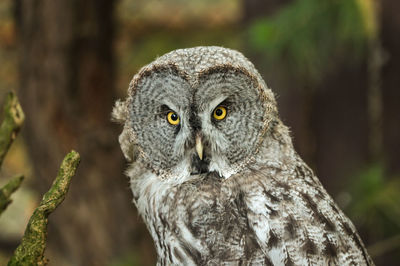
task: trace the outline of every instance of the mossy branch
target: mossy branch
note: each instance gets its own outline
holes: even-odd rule
[[[14,93],[10,92],[7,95],[4,107],[4,119],[0,127],[0,168],[2,164],[5,156],[10,146],[16,137],[24,121],[25,117],[22,109],[17,98]]]
[[[10,197],[11,197],[12,193],[16,191],[20,186],[24,178],[22,175],[18,175],[20,176],[13,177],[5,186],[0,189],[0,216],[2,213],[12,201]]]
[[[77,168],[80,161],[80,157],[78,153],[72,150],[64,159],[61,165],[57,176],[52,186],[44,196],[40,204],[35,210],[29,221],[23,238],[20,245],[18,246],[8,264],[9,266],[16,265],[44,265],[48,262],[44,257],[44,253],[46,245],[47,231],[48,217],[58,206],[64,199],[68,190],[72,176],[74,176]]]
[[[7,96],[5,102],[4,109],[3,113],[4,119],[0,126],[0,168],[2,164],[4,159],[12,143],[16,137],[23,123],[24,119],[24,114],[17,98],[11,91]],[[20,186],[23,180],[23,176],[19,175],[11,179],[5,186],[0,189],[0,216],[3,212],[11,202],[11,194],[17,190]]]

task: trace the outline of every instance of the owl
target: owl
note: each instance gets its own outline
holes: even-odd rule
[[[374,265],[353,225],[328,194],[318,179],[294,150],[288,128],[280,120],[274,95],[250,61],[237,51],[220,47],[197,47],[172,51],[160,57],[140,70],[133,78],[129,86],[127,100],[117,101],[113,110],[113,119],[124,125],[119,140],[121,148],[130,165],[127,171],[135,204],[153,238],[158,256],[158,265]]]

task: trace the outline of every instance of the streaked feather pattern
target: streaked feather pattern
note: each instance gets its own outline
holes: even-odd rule
[[[154,189],[149,188],[138,197],[142,199],[135,203],[141,211],[141,202],[151,202],[154,208],[144,209],[144,217],[155,241],[161,265],[181,264],[194,265],[373,265],[353,225],[336,205],[300,158],[298,158],[292,167],[267,167],[257,170],[251,168],[242,173],[223,180],[215,173],[204,174],[175,186],[171,186],[161,193],[147,193]],[[163,186],[155,175],[149,174],[141,177],[145,179],[154,179],[147,186]],[[137,186],[138,178],[132,178],[132,190]]]
[[[158,265],[374,265],[352,223],[337,206],[317,178],[294,150],[288,129],[279,119],[274,96],[252,64],[241,53],[220,47],[197,47],[174,51],[157,59],[142,69],[132,80],[126,102],[118,101],[113,112],[114,119],[125,125],[120,138],[120,144],[126,158],[133,162],[127,171],[130,181],[135,203],[153,237],[158,255]],[[219,104],[225,106],[228,114],[223,121],[213,121],[211,114]],[[180,118],[180,124],[174,128],[165,121],[165,113],[172,109]],[[204,160],[196,158],[195,139],[200,137],[204,145]]]

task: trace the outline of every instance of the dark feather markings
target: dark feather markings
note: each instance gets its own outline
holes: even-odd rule
[[[276,247],[278,244],[279,240],[277,236],[272,229],[271,231],[270,229],[268,242],[267,244],[269,249]]]
[[[251,259],[256,252],[260,249],[260,247],[253,234],[246,234],[245,238],[244,253],[245,256],[247,261],[251,261]]]
[[[342,226],[346,233],[350,236],[352,236],[354,233],[352,229],[348,223],[344,221],[342,221]]]
[[[155,233],[156,233],[157,237],[157,239],[154,239],[155,243],[158,244],[158,245],[161,249],[165,251],[166,250],[164,244],[164,243],[161,238],[161,236],[158,230],[156,230],[156,226],[154,224],[150,224],[150,225]]]
[[[258,179],[255,179],[258,183],[263,189],[263,192],[262,192],[272,203],[276,203],[280,202],[280,201],[279,197],[274,195],[272,191],[266,189],[265,185],[257,178]],[[259,171],[253,170],[256,175],[260,172]]]
[[[325,195],[322,191],[321,188],[317,188],[317,194],[316,192],[315,197],[319,199],[320,200],[325,200]]]
[[[332,209],[332,211],[333,209],[336,214],[340,214],[340,212],[337,206],[332,202],[331,201],[330,205]]]
[[[297,229],[298,225],[296,221],[291,214],[290,216],[289,214],[287,221],[285,225],[285,230],[289,239],[292,239],[296,237],[297,233]]]
[[[168,264],[172,263],[173,260],[172,259],[171,249],[170,245],[168,245],[166,246],[168,254],[168,255],[167,259],[168,257],[169,263]]]
[[[188,222],[185,223],[185,224],[187,228],[191,233],[194,237],[198,238],[199,237],[201,233],[199,229],[199,227],[194,226],[194,222],[192,212],[190,211],[188,211]]]
[[[331,231],[335,231],[336,229],[336,227],[333,222],[326,217],[318,210],[318,206],[317,205],[308,194],[304,193],[301,193],[302,196],[305,202],[309,208],[313,211],[314,215],[314,216],[320,223],[324,224],[326,230]]]
[[[200,252],[189,243],[181,239],[180,240],[180,245],[182,249],[188,257],[192,258],[192,260],[196,263],[200,265],[203,265],[204,263]]]
[[[309,195],[305,193],[301,193],[302,197],[309,208],[315,213],[319,212],[318,211],[318,208],[316,203],[313,201]]]
[[[278,197],[274,196],[271,192],[264,189],[263,192],[263,194],[271,200],[271,202],[276,203],[280,201]]]
[[[336,230],[336,227],[332,221],[330,220],[320,212],[319,212],[315,215],[317,215],[319,220],[325,225],[325,229],[332,232]]]
[[[270,259],[266,256],[265,255],[264,262],[265,266],[273,266],[273,264]]]
[[[316,244],[307,236],[305,240],[304,245],[302,247],[306,254],[313,255],[317,254],[317,249],[318,251]]]
[[[275,210],[270,207],[266,204],[265,203],[266,208],[270,209],[269,210],[269,214],[270,218],[274,218],[278,216],[279,212],[278,214],[278,211]]]
[[[179,260],[182,264],[186,262],[185,261],[183,254],[175,247],[174,246],[173,252],[177,260]]]
[[[327,256],[332,258],[336,258],[338,250],[336,246],[331,242],[327,236],[327,234],[324,234],[325,241],[324,239],[323,243],[324,247],[322,251],[323,254]]]
[[[285,266],[293,266],[295,265],[293,261],[290,257],[289,253],[287,251],[286,253],[286,257],[284,263]]]
[[[287,183],[279,181],[276,181],[277,186],[282,188],[285,192],[289,192],[291,189],[291,188]]]
[[[261,177],[260,173],[262,172],[254,169],[251,169],[257,178],[255,179],[260,185],[263,189],[263,194],[273,203],[277,203],[281,201],[282,200],[271,191],[266,189],[266,188],[259,178]],[[279,183],[280,187],[283,187],[285,192],[281,194],[283,194],[283,199],[287,201],[291,201],[291,197],[289,197],[289,185],[286,184],[282,182],[276,182]],[[270,216],[274,216],[278,213],[274,212],[270,214],[272,215]]]
[[[347,222],[343,221],[342,224],[343,228],[347,234],[351,236],[353,240],[356,244],[359,249],[360,249],[367,264],[368,265],[372,265],[367,254],[366,253],[365,249],[362,244],[360,238],[357,233],[353,231],[351,227]]]

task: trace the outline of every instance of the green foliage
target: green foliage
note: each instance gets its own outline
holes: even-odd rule
[[[266,56],[274,62],[283,60],[291,71],[309,80],[317,80],[336,63],[338,58],[346,59],[350,63],[358,61],[365,50],[368,37],[368,32],[359,2],[355,0],[297,0],[272,17],[258,20],[253,23],[249,30],[249,40],[253,49]]]
[[[384,239],[388,239],[395,235],[400,236],[400,179],[397,177],[389,177],[385,175],[385,170],[383,164],[374,164],[359,173],[352,181],[350,185],[350,192],[352,200],[347,208],[347,212],[350,217],[361,230],[368,232],[370,239],[374,242]],[[381,245],[376,245],[380,251],[370,250],[371,254],[377,255],[395,249],[400,250],[400,242],[398,241],[382,250]]]
[[[375,164],[366,169],[356,176],[351,185],[351,193],[353,200],[349,207],[349,212],[356,223],[371,228],[375,228],[375,230],[371,230],[371,233],[386,236],[393,235],[394,232],[400,233],[400,178],[389,178],[385,176],[384,167],[380,164]]]

